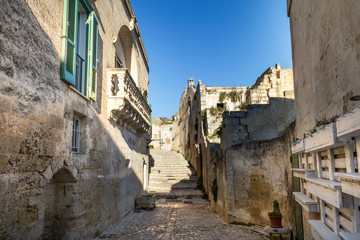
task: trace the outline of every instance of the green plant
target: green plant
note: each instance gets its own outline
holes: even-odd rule
[[[215,107],[211,107],[210,110],[210,115],[215,116],[217,115],[217,109]]]
[[[276,200],[274,201],[273,202],[273,211],[268,213],[268,216],[282,216],[280,211],[279,204]]]
[[[238,101],[239,99],[239,95],[236,90],[232,90],[228,95],[228,96],[232,102]]]
[[[217,129],[216,128],[212,136],[213,137],[219,137],[220,139],[222,130],[222,124],[220,124]]]
[[[153,194],[149,194],[145,195],[142,195],[142,197],[150,198],[153,197]]]
[[[148,149],[154,149],[154,146],[152,145],[147,146],[150,148]]]
[[[217,183],[217,179],[215,178],[212,183],[211,190],[211,191],[213,195],[213,199],[216,203],[217,199],[218,187]]]
[[[172,131],[172,127],[168,130],[171,131]]]
[[[193,168],[193,166],[190,160],[188,160],[188,165],[189,163],[190,168]]]
[[[2,235],[0,235],[0,240],[8,240],[9,239],[8,236]],[[0,225],[0,229],[1,233],[3,230],[2,229],[2,225]]]
[[[248,105],[250,104],[246,103],[243,103],[240,107],[240,111],[247,111],[248,109]]]
[[[201,114],[202,120],[205,120],[206,110],[208,109],[205,109],[201,111]]]
[[[161,122],[161,126],[162,125],[172,124],[172,120],[169,119],[165,117],[160,117]]]
[[[303,138],[305,139],[307,135],[305,134],[307,133],[303,133]]]
[[[219,102],[223,102],[225,100],[226,96],[226,92],[221,92],[219,96]]]

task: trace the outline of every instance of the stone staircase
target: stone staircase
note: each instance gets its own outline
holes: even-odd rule
[[[155,149],[150,149],[150,168],[148,192],[154,194],[158,197],[162,197],[178,199],[183,198],[187,199],[198,198],[202,197],[201,191],[196,189],[197,184],[197,180],[195,170],[190,167],[188,163],[183,156],[179,153],[171,151]]]

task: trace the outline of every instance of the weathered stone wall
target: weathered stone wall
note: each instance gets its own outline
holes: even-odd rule
[[[270,67],[259,77],[254,85],[248,90],[247,95],[247,100],[248,104],[268,104],[270,98],[283,98],[294,99],[294,92],[293,73],[292,69],[281,69],[280,65],[278,62],[275,67],[276,68]]]
[[[287,226],[292,226],[293,207],[290,162],[290,148],[288,143],[290,139],[290,133],[293,129],[289,129],[287,134],[281,137],[266,141],[248,141],[238,145],[227,148],[224,152],[225,171],[227,178],[225,185],[218,185],[219,189],[226,188],[226,200],[228,201],[227,220],[230,221],[267,225],[269,220],[267,215],[272,209],[272,203],[275,199],[279,202],[283,217],[283,224]],[[224,178],[221,175],[217,177]]]
[[[123,25],[128,27],[130,23],[123,2],[101,1],[92,4],[99,21],[99,39],[97,93],[97,102],[90,101],[60,80],[60,57],[64,2],[62,0],[50,1],[43,0],[37,1],[14,0],[1,2],[2,13],[0,17],[0,130],[0,217],[1,235],[8,236],[12,239],[34,239],[62,237],[68,239],[84,239],[89,238],[115,222],[134,208],[134,197],[143,192],[143,165],[148,163],[147,143],[148,135],[139,133],[128,126],[120,126],[108,120],[106,68],[113,67],[115,50],[113,40]],[[141,89],[147,92],[147,64],[141,56],[141,50],[134,36],[134,61],[138,66],[137,81]],[[73,116],[78,116],[81,121],[81,146],[79,154],[71,152]]]
[[[177,129],[178,131],[178,122],[176,121],[172,121],[172,120],[164,123],[160,118],[153,118],[152,125],[152,138],[151,145],[156,149],[161,149],[171,151],[171,150],[175,151],[179,150],[178,141],[176,140],[176,136],[178,135]]]
[[[326,122],[337,116],[340,116],[360,106],[360,101],[351,101],[350,98],[360,94],[360,81],[357,80],[360,73],[360,30],[360,18],[357,16],[360,8],[360,2],[356,0],[339,1],[335,0],[321,0],[317,1],[305,0],[288,1],[288,12],[290,19],[294,74],[294,84],[296,100],[296,134],[299,139],[303,138],[303,133],[307,133],[316,126],[317,121],[322,121]]]
[[[282,69],[269,68],[257,81],[252,87],[229,88],[223,87],[208,87],[199,82],[196,91],[191,84],[185,90],[180,101],[179,110],[179,127],[181,135],[180,142],[181,150],[196,169],[198,177],[211,201],[212,208],[225,220],[251,223],[264,224],[268,221],[267,214],[272,204],[272,200],[276,198],[280,203],[284,203],[285,219],[284,223],[291,224],[289,207],[292,203],[292,198],[289,192],[289,159],[290,153],[288,145],[290,140],[288,132],[284,138],[288,127],[294,120],[295,116],[292,84],[291,69]],[[255,193],[259,190],[273,199],[267,199],[264,209],[260,209],[265,200]],[[260,95],[264,96],[255,101],[260,104],[247,105],[250,101],[251,93],[255,103],[254,96]],[[274,184],[270,189],[258,187],[267,181],[268,185]],[[229,96],[231,92],[236,92],[237,97],[234,102]],[[251,201],[241,192],[249,193]],[[231,111],[223,113],[224,108]],[[240,109],[247,110],[242,112],[236,112]],[[270,98],[270,94],[279,98]],[[247,153],[247,148],[253,149]],[[256,181],[262,182],[257,186]],[[281,76],[277,76],[279,70]],[[213,195],[217,197],[216,202]],[[250,172],[244,175],[243,172]],[[220,95],[226,96],[221,98]]]
[[[223,149],[229,148],[234,145],[240,144],[245,141],[261,141],[274,139],[283,135],[288,127],[295,119],[295,106],[294,99],[278,98],[270,98],[270,104],[261,104],[249,105],[248,111],[234,112],[225,112],[223,115],[223,124],[225,135],[220,142]]]

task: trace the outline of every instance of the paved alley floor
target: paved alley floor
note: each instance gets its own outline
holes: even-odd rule
[[[112,228],[101,234],[97,240],[112,239],[132,239],[136,240],[149,239],[204,239],[208,240],[223,239],[245,239],[249,240],[266,239],[263,235],[251,231],[249,227],[238,225],[227,224],[211,210],[208,203],[200,200],[192,204],[175,202],[167,202],[165,198],[156,201],[156,207],[153,211],[140,210],[128,215]]]

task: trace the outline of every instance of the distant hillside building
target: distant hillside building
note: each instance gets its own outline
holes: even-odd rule
[[[284,209],[292,209],[291,183],[286,180],[291,178],[289,167],[290,149],[289,142],[292,131],[291,124],[295,119],[292,69],[281,69],[278,63],[275,68],[270,67],[259,77],[254,85],[249,87],[213,87],[205,86],[200,80],[196,88],[191,78],[188,82],[188,87],[184,90],[179,105],[178,122],[179,136],[174,139],[180,143],[179,150],[183,153],[196,169],[198,177],[211,201],[211,206],[225,221],[259,224],[268,224],[268,218],[267,213],[272,209],[272,201],[276,199]],[[292,225],[292,210],[283,212],[284,224]]]

